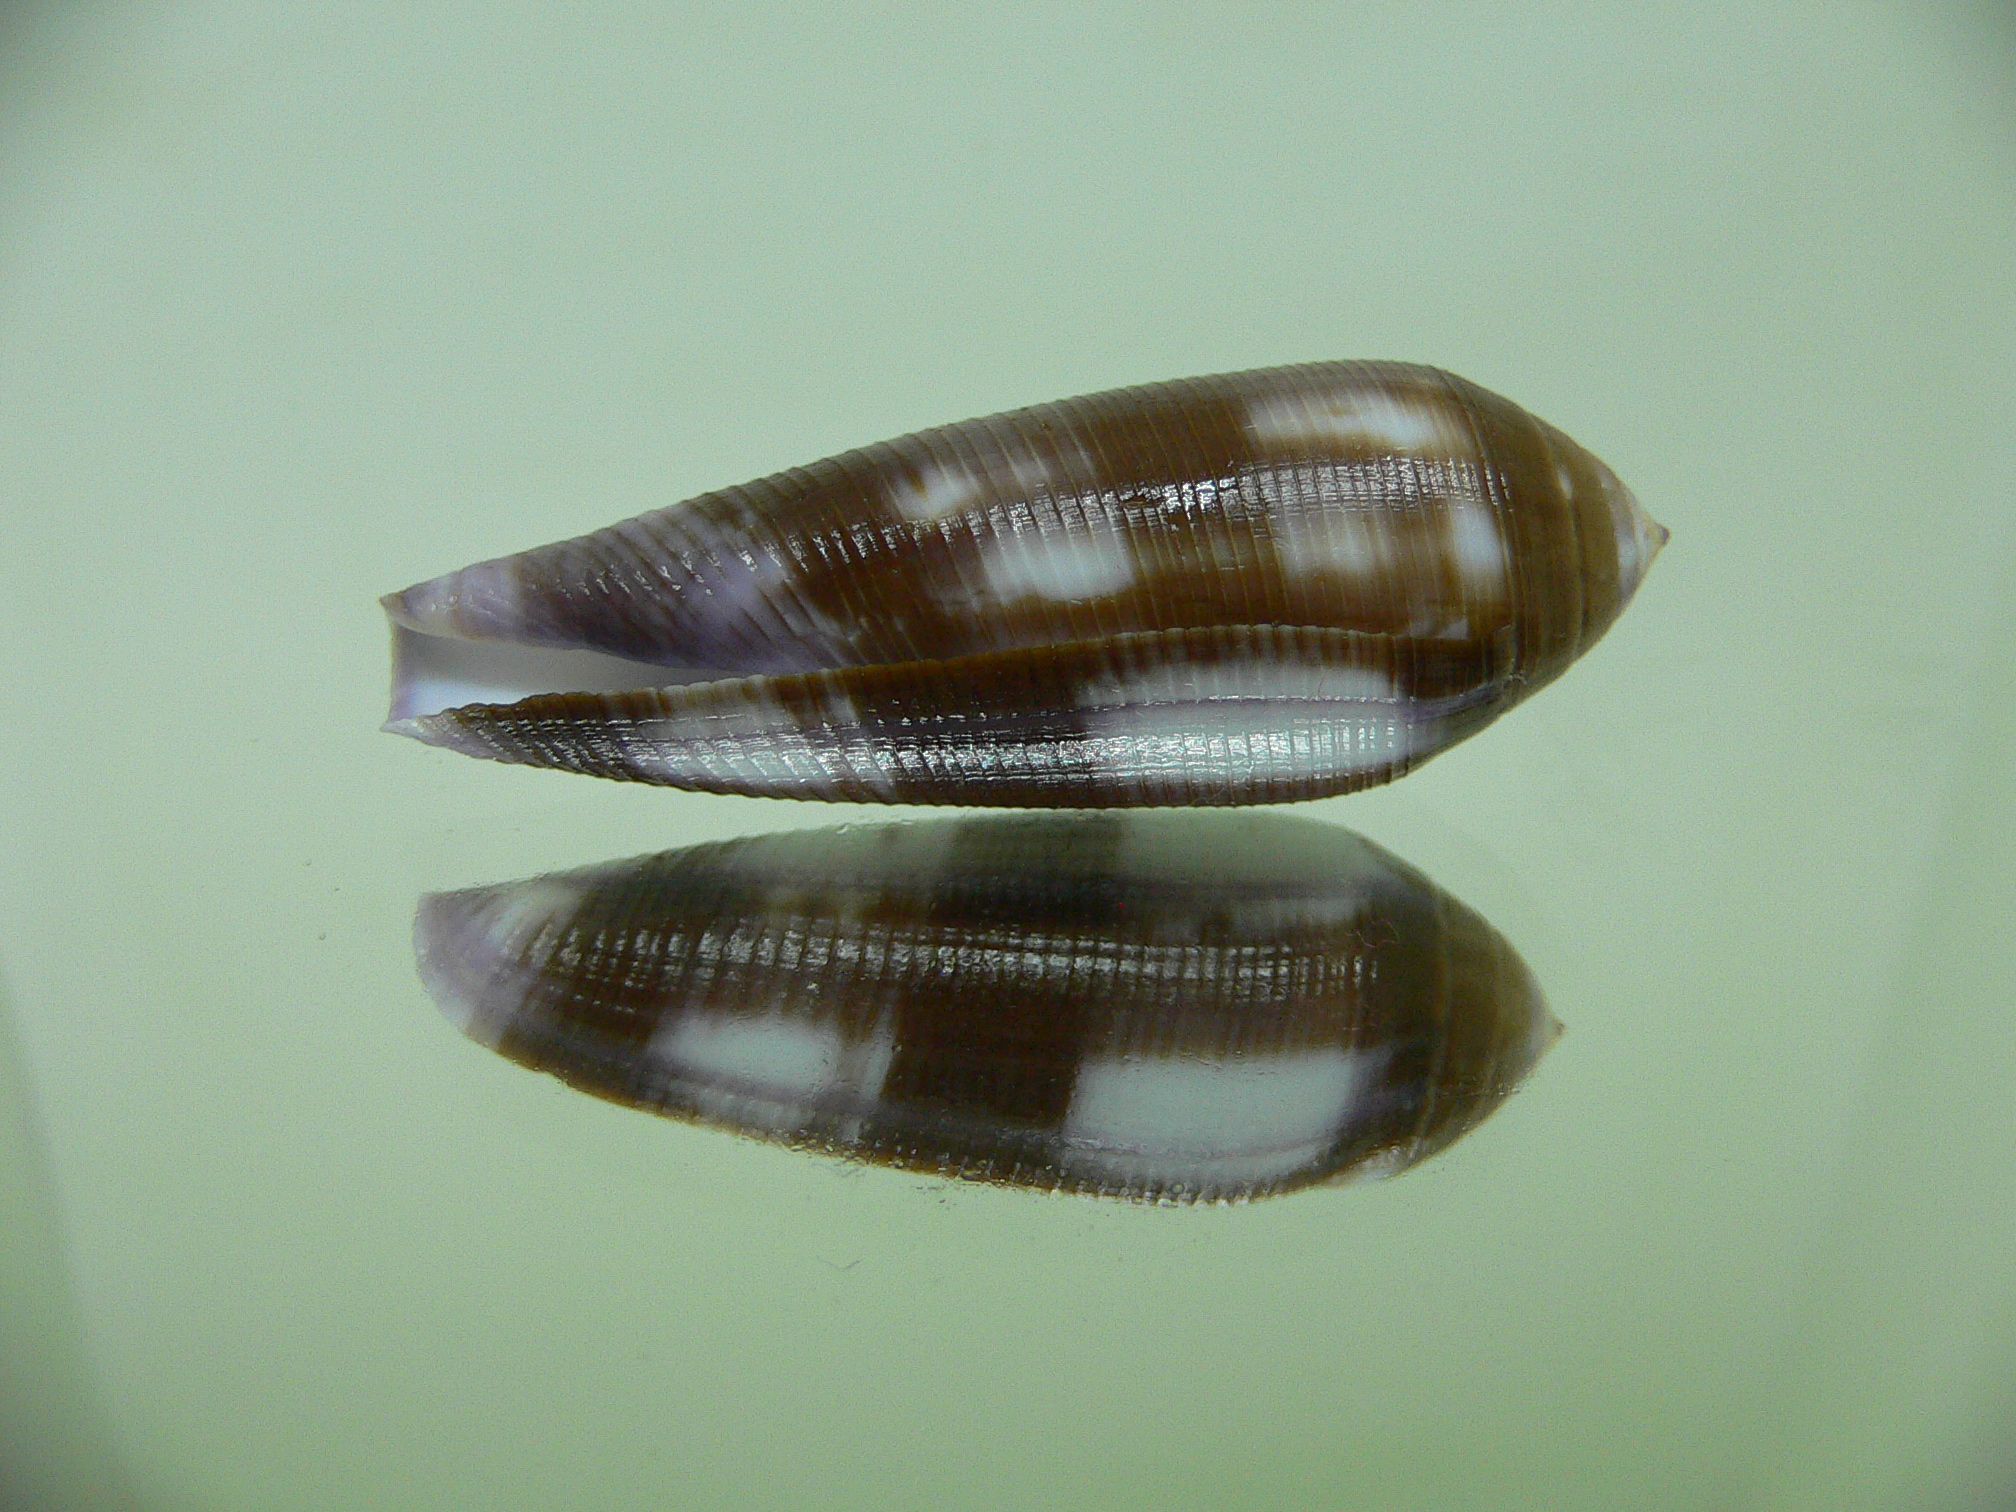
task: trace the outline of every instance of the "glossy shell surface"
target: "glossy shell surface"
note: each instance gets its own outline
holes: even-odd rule
[[[1514,1089],[1559,1032],[1529,971],[1492,927],[1408,866],[1344,829],[1282,814],[1111,814],[998,816],[796,832],[713,844],[536,879],[425,897],[415,924],[420,974],[442,1009],[475,1040],[598,1097],[797,1146],[943,1175],[1163,1202],[1233,1201],[1412,1166],[1474,1127]]]
[[[474,566],[386,598],[396,635],[392,730],[476,756],[709,791],[861,801],[1034,806],[1218,805],[1314,798],[1390,780],[1479,728],[1560,673],[1604,632],[1629,600],[1665,537],[1611,470],[1563,434],[1498,396],[1441,370],[1390,363],[1330,363],[1149,385],[942,427],[703,496],[573,540]]]

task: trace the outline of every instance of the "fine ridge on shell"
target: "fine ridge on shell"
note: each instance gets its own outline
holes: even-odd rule
[[[419,973],[446,1016],[475,1041],[597,1097],[787,1145],[947,1176],[1167,1203],[1236,1201],[1403,1170],[1443,1149],[1487,1117],[1523,1080],[1561,1032],[1529,970],[1488,923],[1406,864],[1347,830],[1281,813],[1000,814],[751,837],[422,899],[414,925]]]
[[[1148,385],[941,427],[719,491],[578,538],[472,566],[386,597],[395,645],[390,730],[476,756],[700,790],[856,801],[1071,806],[1256,803],[1318,797],[1390,780],[1477,730],[1556,676],[1602,635],[1631,597],[1667,536],[1610,470],[1563,434],[1498,396],[1440,370],[1394,363],[1327,363]]]

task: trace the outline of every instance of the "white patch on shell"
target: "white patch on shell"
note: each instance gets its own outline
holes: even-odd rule
[[[1451,556],[1468,586],[1496,588],[1504,583],[1506,572],[1506,552],[1495,513],[1485,502],[1469,498],[1453,498],[1448,501]]]
[[[1137,571],[1131,544],[1122,527],[1095,509],[1066,524],[1053,512],[1036,519],[1027,514],[997,520],[981,541],[980,564],[990,593],[1003,604],[1032,597],[1058,602],[1084,601],[1120,593],[1136,581]]]
[[[1004,465],[1018,492],[1025,495],[1031,495],[1051,482],[1052,474],[1049,462],[1019,439],[1004,446],[998,455],[1000,465]],[[1087,459],[1087,454],[1080,444],[1077,449],[1081,463]]]
[[[1667,531],[1649,516],[1629,489],[1606,468],[1603,472],[1603,484],[1612,515],[1617,545],[1619,591],[1620,599],[1628,602],[1668,537]]]
[[[1277,560],[1283,573],[1292,578],[1334,573],[1368,578],[1388,569],[1394,560],[1392,536],[1376,528],[1368,511],[1337,509],[1326,511],[1295,511],[1278,514],[1275,535]]]
[[[1412,536],[1416,529],[1442,530],[1450,549],[1474,564],[1473,571],[1503,580],[1506,558],[1485,470],[1472,459],[1429,457],[1376,461],[1319,459],[1257,470],[1249,484],[1267,508],[1277,564],[1289,579],[1332,575],[1358,579],[1400,581],[1422,568]]]
[[[539,951],[536,963],[527,947],[531,939],[548,928],[564,922],[578,909],[583,893],[578,885],[555,878],[543,878],[510,887],[486,910],[485,932],[492,948],[535,964],[542,962],[551,949]]]
[[[499,889],[458,920],[457,894],[428,900],[426,911],[450,910],[429,938],[419,967],[442,1014],[471,1039],[494,1048],[527,998],[552,953],[560,929],[577,912],[583,895],[580,886],[555,878],[541,878]]]
[[[1373,894],[1370,890],[1296,894],[1270,898],[1235,899],[1223,910],[1227,928],[1234,939],[1273,939],[1288,931],[1340,929],[1357,921],[1371,905]]]
[[[1320,1161],[1351,1124],[1386,1054],[1328,1047],[1216,1061],[1194,1057],[1122,1056],[1090,1059],[1080,1068],[1060,1139],[1060,1163],[1074,1174],[1125,1188],[1243,1186],[1288,1178]]]
[[[1078,749],[1091,753],[1110,776],[1191,784],[1305,779],[1326,773],[1378,770],[1413,753],[1416,744],[1411,712],[1384,674],[1373,669],[1296,664],[1266,666],[1250,662],[1165,665],[1088,685],[1078,696],[1086,735]]]
[[[1246,423],[1253,437],[1264,444],[1308,447],[1336,443],[1377,447],[1396,453],[1452,457],[1470,455],[1474,449],[1467,427],[1440,402],[1418,395],[1399,396],[1378,388],[1352,387],[1325,394],[1266,394],[1248,404]]]
[[[796,565],[769,551],[729,552],[729,566],[722,572],[708,571],[698,579],[705,596],[697,605],[697,616],[724,644],[755,641],[762,651],[764,669],[771,671],[812,671],[831,664],[832,655],[842,653],[852,640],[850,634],[812,607],[795,586]]]
[[[767,679],[753,678],[739,683],[740,702],[643,721],[622,737],[641,767],[673,777],[720,775],[812,791],[829,790],[837,779],[855,779],[883,798],[894,796],[894,779],[870,742],[860,734],[861,716],[842,688],[827,686],[819,711],[824,727],[808,732],[800,727],[797,716],[769,695]]]
[[[896,1033],[893,1011],[885,1011],[867,1040],[849,1045],[844,1049],[838,1082],[852,1093],[852,1102],[858,1111],[842,1120],[834,1135],[842,1144],[856,1144],[867,1118],[879,1104],[896,1049]]]
[[[962,471],[956,471],[931,462],[918,469],[918,478],[898,477],[888,487],[888,502],[906,520],[919,523],[937,520],[963,511],[981,499],[986,491],[983,482]]]
[[[817,1113],[819,1103],[831,1096],[839,1077],[843,1045],[838,1026],[774,1012],[759,1015],[691,1012],[680,1015],[654,1036],[646,1053],[680,1077],[683,1089],[702,1113],[739,1126],[787,1133],[802,1127]]]

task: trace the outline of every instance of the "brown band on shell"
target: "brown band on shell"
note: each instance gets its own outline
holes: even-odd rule
[[[1402,862],[1344,830],[1275,814],[1001,816],[765,836],[423,899],[415,927],[421,974],[446,1013],[503,1055],[603,1098],[800,1147],[944,1175],[1166,1202],[1233,1201],[1412,1166],[1481,1121],[1518,1085],[1559,1032],[1528,972],[1489,925]]]
[[[1402,774],[1555,678],[1614,621],[1664,538],[1606,466],[1502,397],[1439,370],[1392,363],[1326,363],[1148,385],[945,426],[827,459],[409,589],[386,600],[401,636],[523,643],[602,655],[577,683],[509,705],[429,700],[402,680],[427,657],[403,653],[390,728],[478,755],[707,790],[873,801],[1079,805],[1266,802],[1345,791]],[[723,681],[675,696],[605,691],[616,669],[641,663],[713,670]],[[1357,668],[1361,697],[1307,696],[1313,679]],[[1140,687],[1101,688],[1152,672],[1165,696],[1155,717]],[[1384,738],[1363,706],[1396,704]],[[1233,688],[1222,669],[1243,658],[1254,678]],[[1337,705],[1329,735],[1312,727],[1324,698]],[[1183,718],[1203,758],[1180,757]]]

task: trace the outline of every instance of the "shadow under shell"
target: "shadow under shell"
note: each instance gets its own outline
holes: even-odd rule
[[[1560,1032],[1526,966],[1490,925],[1407,865],[1347,830],[1290,815],[1193,813],[1015,815],[801,831],[716,843],[421,900],[415,929],[420,973],[438,1004],[473,1038],[593,1095],[775,1141],[936,1174],[1161,1202],[1234,1201],[1413,1166],[1477,1125],[1516,1087]]]

